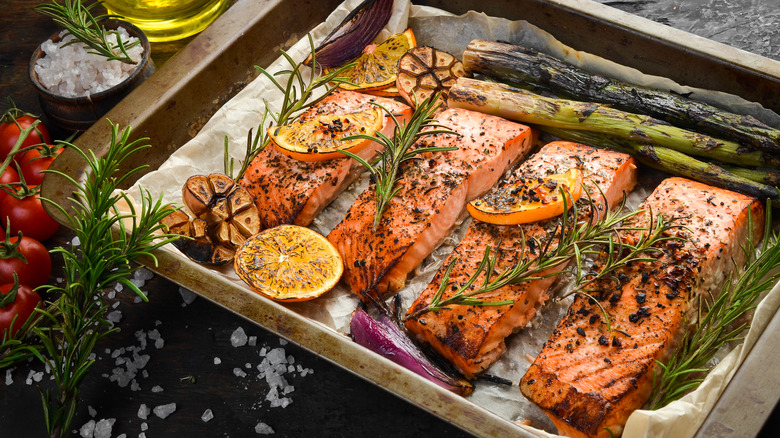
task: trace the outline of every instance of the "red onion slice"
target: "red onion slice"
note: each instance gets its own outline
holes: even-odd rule
[[[360,308],[353,313],[350,324],[351,336],[355,342],[426,378],[444,388],[461,395],[466,395],[472,393],[473,385],[464,379],[450,376],[431,362],[386,314],[381,313],[378,319],[373,318]]]
[[[392,13],[394,0],[366,0],[351,12],[325,39],[315,51],[316,61],[322,68],[328,68],[340,66],[359,56],[367,45],[371,43],[387,23]],[[305,64],[310,65],[311,55],[306,59]]]

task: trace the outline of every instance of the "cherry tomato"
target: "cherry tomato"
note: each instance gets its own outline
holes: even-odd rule
[[[38,148],[32,149],[26,152],[19,161],[24,179],[26,184],[31,185],[37,185],[41,184],[45,174],[41,171],[48,169],[51,164],[59,153],[61,153],[62,148],[54,149],[57,146],[48,145],[49,151],[43,152],[42,148]]]
[[[48,282],[52,267],[51,257],[45,246],[33,238],[23,236],[20,241],[18,236],[14,236],[0,243],[0,284],[13,283],[13,273],[17,274],[19,283],[35,288]],[[26,262],[19,258],[19,254],[24,256]]]
[[[40,305],[42,301],[40,295],[28,286],[23,284],[17,284],[9,283],[0,285],[0,300],[12,290],[16,286],[16,296],[14,301],[5,304],[5,306],[0,308],[0,337],[6,330],[10,329],[12,338],[27,320],[33,315],[34,309]]]
[[[18,199],[8,194],[0,203],[0,219],[4,225],[10,222],[10,234],[15,235],[20,231],[26,236],[40,241],[44,241],[53,235],[59,227],[59,223],[50,217],[43,207],[42,202],[37,194]]]
[[[0,123],[0,160],[4,160],[17,142],[21,133],[20,126],[22,130],[31,126],[37,119],[30,115],[26,114],[15,118],[18,125],[12,121]],[[19,149],[43,143],[51,143],[50,135],[47,128],[40,122],[34,130],[30,132]]]
[[[21,182],[17,171],[12,168],[9,165],[0,177],[0,185],[3,185]],[[8,196],[7,192],[1,189],[0,190],[0,205],[3,199]],[[0,228],[4,229],[6,224],[1,224]]]

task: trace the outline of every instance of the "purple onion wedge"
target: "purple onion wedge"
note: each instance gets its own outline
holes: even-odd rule
[[[356,8],[329,34],[315,51],[315,62],[324,68],[338,67],[359,56],[366,46],[370,44],[388,22],[393,10],[394,0],[366,0]],[[305,61],[305,65],[311,65],[311,54]]]
[[[426,378],[444,388],[461,395],[469,395],[473,390],[473,385],[464,379],[450,376],[431,362],[427,358],[397,325],[383,312],[375,319],[362,309],[357,309],[353,314],[350,324],[351,336],[355,342]]]

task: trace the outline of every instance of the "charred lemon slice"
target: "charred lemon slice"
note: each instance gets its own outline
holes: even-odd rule
[[[558,216],[564,212],[564,198],[562,191],[572,198],[566,200],[566,204],[569,208],[580,197],[582,188],[582,172],[578,169],[572,169],[564,173],[549,175],[545,177],[521,179],[513,183],[495,188],[482,197],[470,202],[467,206],[468,211],[474,219],[493,224],[512,225],[535,222]]]
[[[264,231],[246,240],[236,253],[234,260],[234,268],[239,277],[260,294],[275,300],[288,302],[309,300],[318,297],[333,288],[339,280],[343,272],[343,262],[336,248],[323,236],[307,228],[293,225],[282,225]]]
[[[321,161],[346,157],[337,150],[345,150],[356,153],[369,144],[370,140],[358,139],[343,141],[344,137],[361,134],[373,135],[382,128],[384,117],[381,110],[377,106],[367,110],[350,114],[323,114],[304,120],[298,120],[287,125],[269,128],[268,134],[280,151],[294,159],[302,161]]]
[[[339,84],[340,88],[353,91],[380,92],[394,86],[396,81],[398,60],[410,49],[416,46],[416,42],[412,29],[407,29],[405,32],[393,35],[378,45],[372,44],[366,47],[361,55],[356,59],[352,61],[356,65],[344,71],[340,76],[350,81],[353,85],[343,83]]]
[[[446,52],[425,46],[419,46],[410,50],[399,59],[398,72],[396,83],[400,96],[413,107],[427,98],[439,92],[446,103],[449,90],[459,77],[467,76],[462,63],[452,55]]]

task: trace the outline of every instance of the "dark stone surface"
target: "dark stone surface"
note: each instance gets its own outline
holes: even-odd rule
[[[231,437],[255,436],[255,426],[261,421],[275,430],[275,436],[291,437],[310,436],[359,437],[366,436],[447,436],[453,438],[467,434],[318,357],[291,344],[283,345],[277,336],[201,298],[185,306],[176,285],[157,276],[141,288],[149,293],[150,302],[137,304],[125,293],[118,294],[116,310],[121,311],[120,331],[104,340],[96,350],[97,360],[81,389],[82,402],[71,429],[77,429],[91,419],[114,418],[113,436],[137,437],[147,427],[146,436]],[[777,25],[780,20],[774,0],[743,2],[732,0],[691,0],[684,2],[665,0],[599,1],[668,24],[777,59],[780,52]],[[0,98],[11,97],[19,107],[40,114],[36,95],[27,77],[27,64],[34,47],[56,29],[50,20],[32,11],[32,6],[40,1],[22,0],[4,3],[0,21]],[[33,362],[15,367],[10,374],[14,383],[6,385],[6,371],[0,372],[0,437],[46,437],[37,384],[26,384],[29,375],[42,370],[40,364]],[[315,372],[304,377],[298,370],[284,376],[295,389],[289,396],[293,403],[286,407],[270,407],[265,398],[270,386],[255,377],[261,350],[280,347],[295,359],[295,364]],[[158,330],[165,347],[157,349],[152,339],[140,353],[149,355],[147,365],[135,378],[140,388],[137,392],[109,380],[117,363],[111,352],[126,350],[118,357],[132,357],[129,348],[141,348],[135,333]],[[146,422],[138,417],[139,407],[144,404],[150,407],[176,402],[176,411],[164,420],[150,414]],[[152,49],[158,66],[175,53],[184,42],[159,44]],[[230,342],[231,333],[241,326],[249,336],[257,336],[257,346],[233,347]],[[69,242],[72,236],[64,229],[48,243],[50,247]],[[772,436],[779,425],[775,414],[761,436]],[[203,423],[201,416],[207,408],[213,411],[214,419]],[[248,372],[248,377],[236,376],[235,368]],[[45,388],[51,385],[45,373],[41,385]],[[64,138],[68,133],[54,131],[55,138]],[[51,280],[56,282],[59,273],[55,271]],[[161,392],[152,391],[155,386],[162,388]]]

